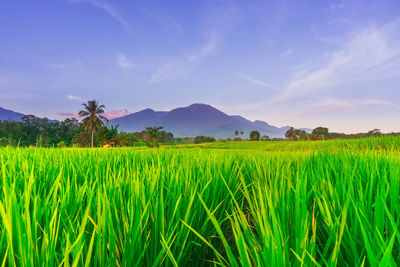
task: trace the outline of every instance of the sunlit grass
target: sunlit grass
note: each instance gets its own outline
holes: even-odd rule
[[[207,266],[217,264],[231,266],[326,266],[395,265],[400,263],[399,244],[400,182],[399,138],[384,137],[360,140],[316,142],[243,142],[222,143],[155,149],[25,149],[7,148],[1,149],[0,238],[0,262],[8,266],[57,266],[62,265],[85,266]]]

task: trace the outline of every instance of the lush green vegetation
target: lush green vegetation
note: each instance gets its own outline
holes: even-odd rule
[[[22,122],[4,120],[6,121],[0,121],[0,147],[5,146],[14,146],[25,147],[29,146],[42,147],[90,147],[93,140],[93,146],[100,147],[109,144],[122,147],[131,146],[136,146],[138,142],[143,142],[150,146],[154,144],[154,140],[150,132],[144,130],[141,132],[126,132],[118,130],[118,126],[98,123],[102,120],[93,119],[93,121],[88,117],[81,122],[74,118],[68,118],[61,122],[38,118],[31,115],[22,116]],[[175,143],[172,132],[158,131],[156,142],[165,143]]]
[[[7,266],[57,266],[61,265],[86,266],[176,266],[211,265],[218,264],[230,266],[282,266],[286,265],[323,266],[395,265],[400,263],[400,207],[399,203],[400,185],[400,137],[380,137],[367,139],[309,142],[234,142],[165,147],[159,149],[139,148],[94,149],[76,148],[55,149],[43,148],[1,148],[0,239],[0,260]]]

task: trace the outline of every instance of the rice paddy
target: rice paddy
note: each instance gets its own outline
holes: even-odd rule
[[[400,264],[400,156],[400,137],[382,137],[368,139],[313,142],[234,142],[151,149],[142,148],[90,149],[1,148],[0,172],[0,261],[3,266],[273,266],[390,266]]]

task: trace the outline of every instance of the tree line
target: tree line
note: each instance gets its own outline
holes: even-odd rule
[[[32,115],[24,115],[20,121],[14,121],[6,120],[0,121],[0,146],[16,146],[27,147],[31,146],[44,147],[74,147],[131,146],[146,145],[152,147],[158,147],[160,142],[165,143],[175,142],[173,134],[162,130],[164,127],[148,127],[140,132],[130,132],[120,131],[117,125],[110,125],[107,118],[104,115],[104,105],[100,105],[97,101],[93,100],[83,104],[83,109],[77,114],[83,120],[79,121],[75,118],[68,118],[62,121],[52,121],[46,118],[39,118]]]
[[[394,132],[385,134],[380,131],[380,129],[374,129],[364,133],[349,134],[333,132],[329,132],[329,129],[324,127],[318,127],[312,130],[311,134],[302,129],[296,129],[292,127],[287,130],[285,134],[285,138],[271,138],[265,135],[261,136],[259,131],[253,130],[250,132],[248,140],[253,141],[285,141],[283,140],[292,141],[316,141],[332,139],[353,139],[373,137],[377,137],[385,135],[400,136],[400,133]],[[234,133],[235,137],[232,141],[239,141],[243,140],[238,136],[238,129]]]
[[[172,144],[181,143],[193,143],[216,142],[215,138],[207,136],[198,136],[194,138],[174,138],[172,133],[164,131],[162,126],[147,127],[142,132],[131,132],[119,131],[119,125],[110,125],[108,120],[104,115],[104,105],[100,105],[97,101],[93,100],[83,104],[83,109],[77,113],[82,120],[80,122],[75,118],[68,118],[63,121],[52,121],[46,118],[39,118],[32,115],[24,115],[20,121],[12,121],[8,120],[0,121],[0,146],[18,146],[25,147],[29,146],[46,147],[90,147],[140,146],[159,147],[159,143],[168,143]],[[249,140],[254,141],[279,141],[284,140],[295,141],[316,140],[362,138],[383,135],[379,129],[375,129],[365,133],[349,134],[329,132],[328,128],[322,127],[316,127],[310,134],[304,130],[291,127],[285,134],[286,139],[280,138],[270,138],[268,135],[260,136],[260,132],[256,130],[250,131]],[[235,130],[233,140],[238,141],[242,140],[243,135],[243,131]],[[389,135],[400,135],[400,133],[392,133]],[[227,141],[232,140],[228,138]]]
[[[299,129],[295,129],[292,127],[286,132],[285,136],[288,140],[293,141],[305,141],[309,140],[316,141],[332,139],[355,139],[373,137],[377,137],[385,135],[399,135],[400,133],[392,133],[384,134],[378,129],[374,129],[364,133],[349,134],[333,132],[329,132],[329,129],[325,127],[318,127],[313,129],[311,133],[307,133],[306,131]]]

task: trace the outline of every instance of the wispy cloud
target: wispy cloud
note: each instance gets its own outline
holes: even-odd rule
[[[400,105],[395,104],[385,100],[377,99],[347,99],[329,98],[325,98],[317,101],[313,104],[309,105],[316,107],[321,112],[321,108],[326,110],[338,112],[343,111],[347,109],[359,109],[363,107],[373,107],[371,106],[379,107],[394,108],[399,109]]]
[[[173,80],[190,71],[195,63],[210,55],[215,51],[219,44],[220,38],[216,33],[212,35],[207,37],[205,41],[202,45],[189,49],[183,51],[177,56],[169,60],[162,65],[157,68],[152,74],[149,80],[149,83],[156,83],[161,82],[167,80]]]
[[[262,81],[256,79],[247,75],[242,74],[241,77],[247,81],[254,85],[265,87],[273,89],[273,86],[269,84]]]
[[[72,117],[78,119],[80,118],[78,114],[78,112],[73,113],[69,112],[60,112],[55,114],[60,116],[67,117]]]
[[[274,101],[282,101],[287,99],[306,95],[313,92],[318,92],[325,91],[334,87],[356,81],[367,81],[373,79],[378,79],[387,75],[382,69],[399,69],[394,66],[400,67],[400,41],[391,39],[391,36],[395,36],[394,32],[398,27],[400,23],[396,22],[381,28],[372,27],[364,30],[354,35],[343,44],[341,48],[331,53],[324,57],[325,61],[314,64],[314,67],[308,65],[296,72],[281,94],[275,97]],[[400,70],[396,73],[400,76]],[[397,75],[394,72],[390,75]]]
[[[207,7],[204,13],[203,26],[201,33],[204,41],[199,44],[199,45],[184,49],[181,49],[178,53],[178,55],[173,57],[155,70],[149,79],[149,83],[155,83],[167,80],[175,79],[180,76],[187,73],[192,69],[194,64],[215,53],[220,48],[224,38],[224,36],[237,22],[239,17],[236,6],[233,1],[222,1],[223,5],[211,5]]]
[[[206,41],[201,45],[197,47],[184,51],[183,53],[186,59],[190,62],[197,61],[207,56],[212,54],[217,48],[220,43],[221,39],[221,36],[217,33],[212,33],[206,37]]]
[[[121,109],[119,110],[110,110],[105,112],[105,117],[109,119],[112,119],[121,117],[131,114],[127,109]]]
[[[96,7],[102,9],[107,12],[110,16],[122,25],[127,33],[130,34],[131,34],[131,29],[129,24],[125,18],[111,5],[110,4],[105,2],[106,1],[94,0],[89,0],[90,3]]]
[[[116,58],[116,62],[119,67],[124,70],[126,70],[131,68],[135,66],[132,62],[128,60],[128,58],[124,55],[120,53],[118,53]]]
[[[186,65],[184,61],[180,60],[176,60],[174,61],[170,61],[166,63],[158,68],[156,70],[151,76],[149,80],[149,83],[158,83],[164,81],[170,80],[174,80],[175,79],[183,74],[187,73],[190,69],[190,66]]]
[[[74,61],[69,63],[63,62],[43,62],[43,66],[44,65],[48,67],[63,70],[71,68],[78,67],[82,65],[82,62],[80,61]]]
[[[101,0],[70,0],[70,3],[77,3],[88,2],[94,6],[98,8],[103,10],[122,26],[127,33],[130,34],[132,33],[130,25],[128,22],[115,7],[110,4],[109,2]]]
[[[338,0],[340,1],[335,1],[330,7],[331,10],[334,10],[346,7],[346,4],[344,0]]]
[[[127,109],[121,109],[119,110],[110,110],[105,112],[104,116],[109,119],[112,119],[124,116],[131,114]],[[77,119],[81,118],[80,117],[78,114],[78,112],[60,112],[55,114],[60,116],[67,117],[73,117]]]
[[[281,53],[281,56],[284,57],[288,56],[292,54],[293,54],[294,50],[292,49],[288,49],[290,50],[287,50]]]
[[[80,101],[85,101],[85,99],[81,97],[73,95],[67,95],[67,99],[71,100]]]

